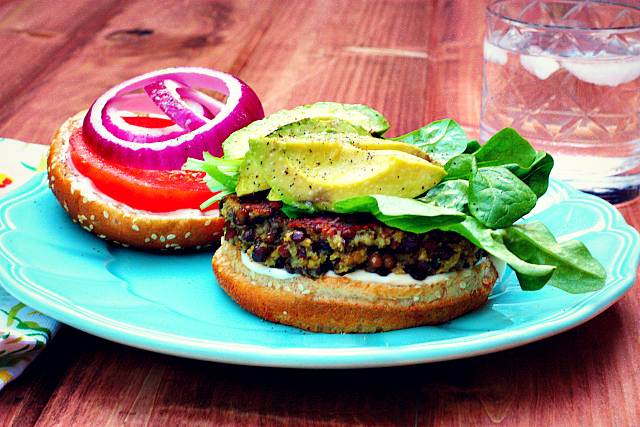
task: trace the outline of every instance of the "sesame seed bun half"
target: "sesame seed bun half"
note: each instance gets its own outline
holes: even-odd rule
[[[127,246],[153,250],[171,250],[189,248],[199,248],[212,245],[219,245],[224,221],[217,210],[203,212],[198,209],[184,209],[179,211],[163,213],[148,212],[132,208],[104,194],[94,186],[90,179],[80,174],[73,164],[70,155],[71,148],[69,139],[73,133],[81,127],[86,111],[82,111],[65,122],[58,131],[51,145],[48,158],[48,172],[49,186],[60,205],[79,226],[101,238]]]
[[[487,300],[498,278],[498,273],[490,258],[486,257],[472,267],[432,278],[419,285],[414,284],[400,285],[359,281],[342,276],[324,276],[317,279],[301,276],[285,279],[279,279],[253,272],[243,263],[240,249],[224,241],[213,257],[212,266],[217,282],[233,300],[246,310],[264,319],[314,332],[335,333],[371,333],[444,323],[477,309]]]

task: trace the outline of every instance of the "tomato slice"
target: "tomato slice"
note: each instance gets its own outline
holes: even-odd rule
[[[206,174],[202,172],[175,170],[168,171],[139,169],[124,166],[104,158],[93,151],[84,141],[81,128],[70,136],[72,162],[81,174],[89,178],[100,191],[114,199],[126,204],[132,208],[155,212],[169,212],[181,209],[190,208],[198,209],[201,204],[210,198],[213,194],[202,180]],[[218,208],[216,203],[210,209]]]
[[[162,128],[170,126],[175,124],[172,120],[163,118],[152,117],[142,116],[125,116],[121,118],[127,123],[131,125],[148,128]]]

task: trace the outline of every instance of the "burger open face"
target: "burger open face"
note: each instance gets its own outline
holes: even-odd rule
[[[220,175],[219,167],[227,166],[222,192],[210,200],[221,199],[221,213],[225,221],[223,242],[211,261],[218,284],[242,307],[265,319],[312,331],[334,333],[373,332],[444,323],[480,307],[489,296],[505,263],[515,270],[523,290],[536,290],[548,283],[570,292],[588,292],[604,286],[605,271],[581,243],[573,241],[560,244],[540,222],[516,223],[534,207],[538,198],[546,192],[553,161],[547,153],[537,152],[511,128],[501,131],[482,147],[475,141],[468,141],[461,128],[451,120],[438,121],[402,137],[387,140],[381,136],[389,125],[377,112],[360,105],[321,103],[277,113],[232,134],[224,143],[225,159],[210,162],[190,160],[184,168],[211,172],[212,177]]]
[[[205,172],[190,172],[179,170],[189,156],[202,158],[204,150],[222,155],[222,143],[231,133],[264,116],[259,100],[250,88],[234,77],[217,71],[194,67],[184,67],[151,72],[121,83],[98,98],[88,111],[84,111],[69,119],[61,126],[52,143],[48,160],[49,185],[60,204],[76,223],[99,237],[128,246],[157,250],[196,248],[219,244],[223,222],[215,205],[203,212],[199,206],[212,195],[204,180]],[[222,103],[195,88],[215,91],[228,96],[227,103]],[[133,93],[137,89],[144,89],[145,93]]]

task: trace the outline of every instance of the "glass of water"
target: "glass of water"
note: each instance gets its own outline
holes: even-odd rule
[[[484,42],[484,59],[480,143],[484,142],[503,127],[513,127],[535,147],[553,154],[555,164],[552,175],[583,191],[598,195],[613,203],[620,203],[640,196],[640,7],[613,1],[563,0],[495,0],[487,7],[487,30]]]

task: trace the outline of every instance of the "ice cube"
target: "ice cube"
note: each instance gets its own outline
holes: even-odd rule
[[[527,55],[520,55],[520,64],[528,71],[536,76],[541,80],[545,80],[552,74],[560,68],[560,64],[556,60],[547,57]]]
[[[630,82],[640,77],[640,56],[627,58],[620,60],[604,60],[592,59],[588,61],[582,60],[565,60],[561,61],[561,66],[581,81],[601,86],[609,86],[613,87]]]
[[[483,52],[484,60],[488,62],[492,62],[497,63],[504,66],[507,62],[507,51],[504,50],[497,46],[492,44],[485,39],[484,43]]]

